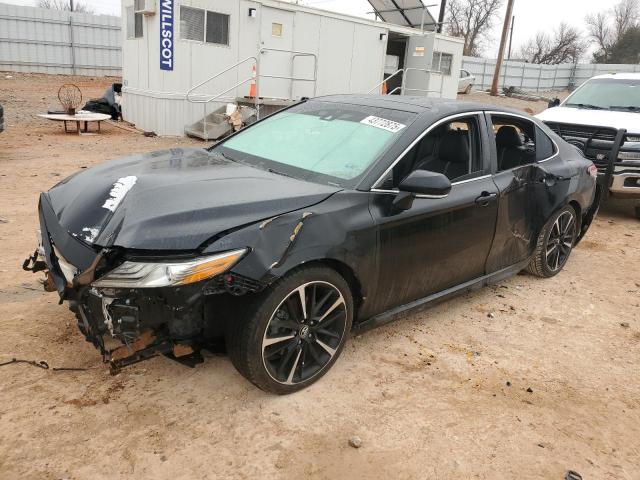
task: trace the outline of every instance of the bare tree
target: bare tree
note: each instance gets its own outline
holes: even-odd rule
[[[447,11],[446,30],[449,35],[456,37],[460,37],[464,39],[464,45],[463,54],[470,56],[478,56],[482,50],[482,44],[486,39],[493,26],[499,10],[502,6],[503,0],[450,0],[447,5]]]
[[[95,13],[93,9],[89,6],[77,0],[38,0],[38,7],[43,8],[55,10],[68,11],[72,11],[82,13]]]
[[[607,51],[611,46],[612,34],[612,30],[609,24],[608,15],[604,12],[599,12],[595,14],[587,15],[586,20],[587,27],[590,38],[595,42],[601,51]]]
[[[520,49],[520,56],[527,62],[539,64],[553,64],[575,62],[584,54],[587,48],[587,43],[583,38],[581,32],[577,29],[563,22],[558,27],[552,34],[542,31],[537,33],[535,37],[526,42]]]
[[[635,27],[638,25],[640,18],[640,6],[637,0],[622,0],[613,7],[613,20],[616,38],[620,39],[629,28]]]
[[[598,49],[593,55],[595,62],[608,62],[616,46],[630,29],[636,28],[640,27],[640,4],[638,0],[620,0],[610,11],[602,11],[595,14],[587,15],[586,20],[589,35],[592,41],[597,45]]]

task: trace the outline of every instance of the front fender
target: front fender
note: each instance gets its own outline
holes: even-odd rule
[[[212,242],[203,253],[210,253],[240,247],[250,247],[250,252],[231,271],[268,285],[291,270],[305,263],[318,260],[333,260],[348,266],[353,272],[360,285],[363,298],[373,287],[373,280],[376,276],[376,228],[368,207],[368,192],[350,191],[336,194],[320,204],[267,219],[230,233]]]

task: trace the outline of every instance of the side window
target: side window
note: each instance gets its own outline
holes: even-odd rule
[[[535,162],[537,158],[536,151],[536,127],[534,123],[522,118],[505,115],[491,115],[493,130],[495,137],[497,157],[498,171],[503,171],[515,168]]]
[[[425,136],[412,148],[404,156],[394,167],[388,176],[378,187],[384,189],[395,189],[408,174],[416,170],[425,170],[444,174],[453,182],[473,178],[480,175],[483,169],[482,164],[481,142],[479,126],[477,116],[461,117],[451,122],[440,125]]]
[[[214,44],[229,45],[229,15],[191,7],[180,6],[180,39],[192,40]]]
[[[143,38],[143,14],[134,10],[138,8],[138,3],[136,0],[136,7],[126,7],[126,17],[127,27],[126,31],[128,39],[137,38]]]
[[[451,71],[453,60],[453,55],[451,54],[440,52],[434,52],[433,54],[432,65],[435,70],[440,71],[444,75],[448,76],[451,75]]]

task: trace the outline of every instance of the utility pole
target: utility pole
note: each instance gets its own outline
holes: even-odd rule
[[[442,27],[444,20],[446,5],[447,1],[445,0],[441,0],[440,9],[438,18],[437,29],[437,33],[441,33],[442,31]]]
[[[498,90],[499,77],[506,44],[510,20],[512,16],[513,6],[514,0],[507,0],[507,10],[505,16],[499,49],[492,85],[490,93],[493,96],[497,96]]]
[[[70,0],[70,11],[73,12],[74,10],[74,5],[73,0]]]
[[[510,60],[511,58],[512,43],[514,26],[515,20],[515,16],[516,15],[512,16],[510,32],[509,45],[507,59]]]

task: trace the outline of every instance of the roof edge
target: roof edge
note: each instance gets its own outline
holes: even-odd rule
[[[253,0],[256,2],[268,6],[281,9],[293,11],[300,11],[312,14],[338,19],[345,20],[353,22],[387,29],[396,33],[404,33],[414,35],[425,33],[426,34],[431,34],[436,32],[427,30],[423,31],[417,28],[409,27],[378,21],[371,20],[353,15],[340,13],[313,7],[294,4],[286,1],[278,0]],[[435,21],[434,17],[429,13],[430,18]]]

